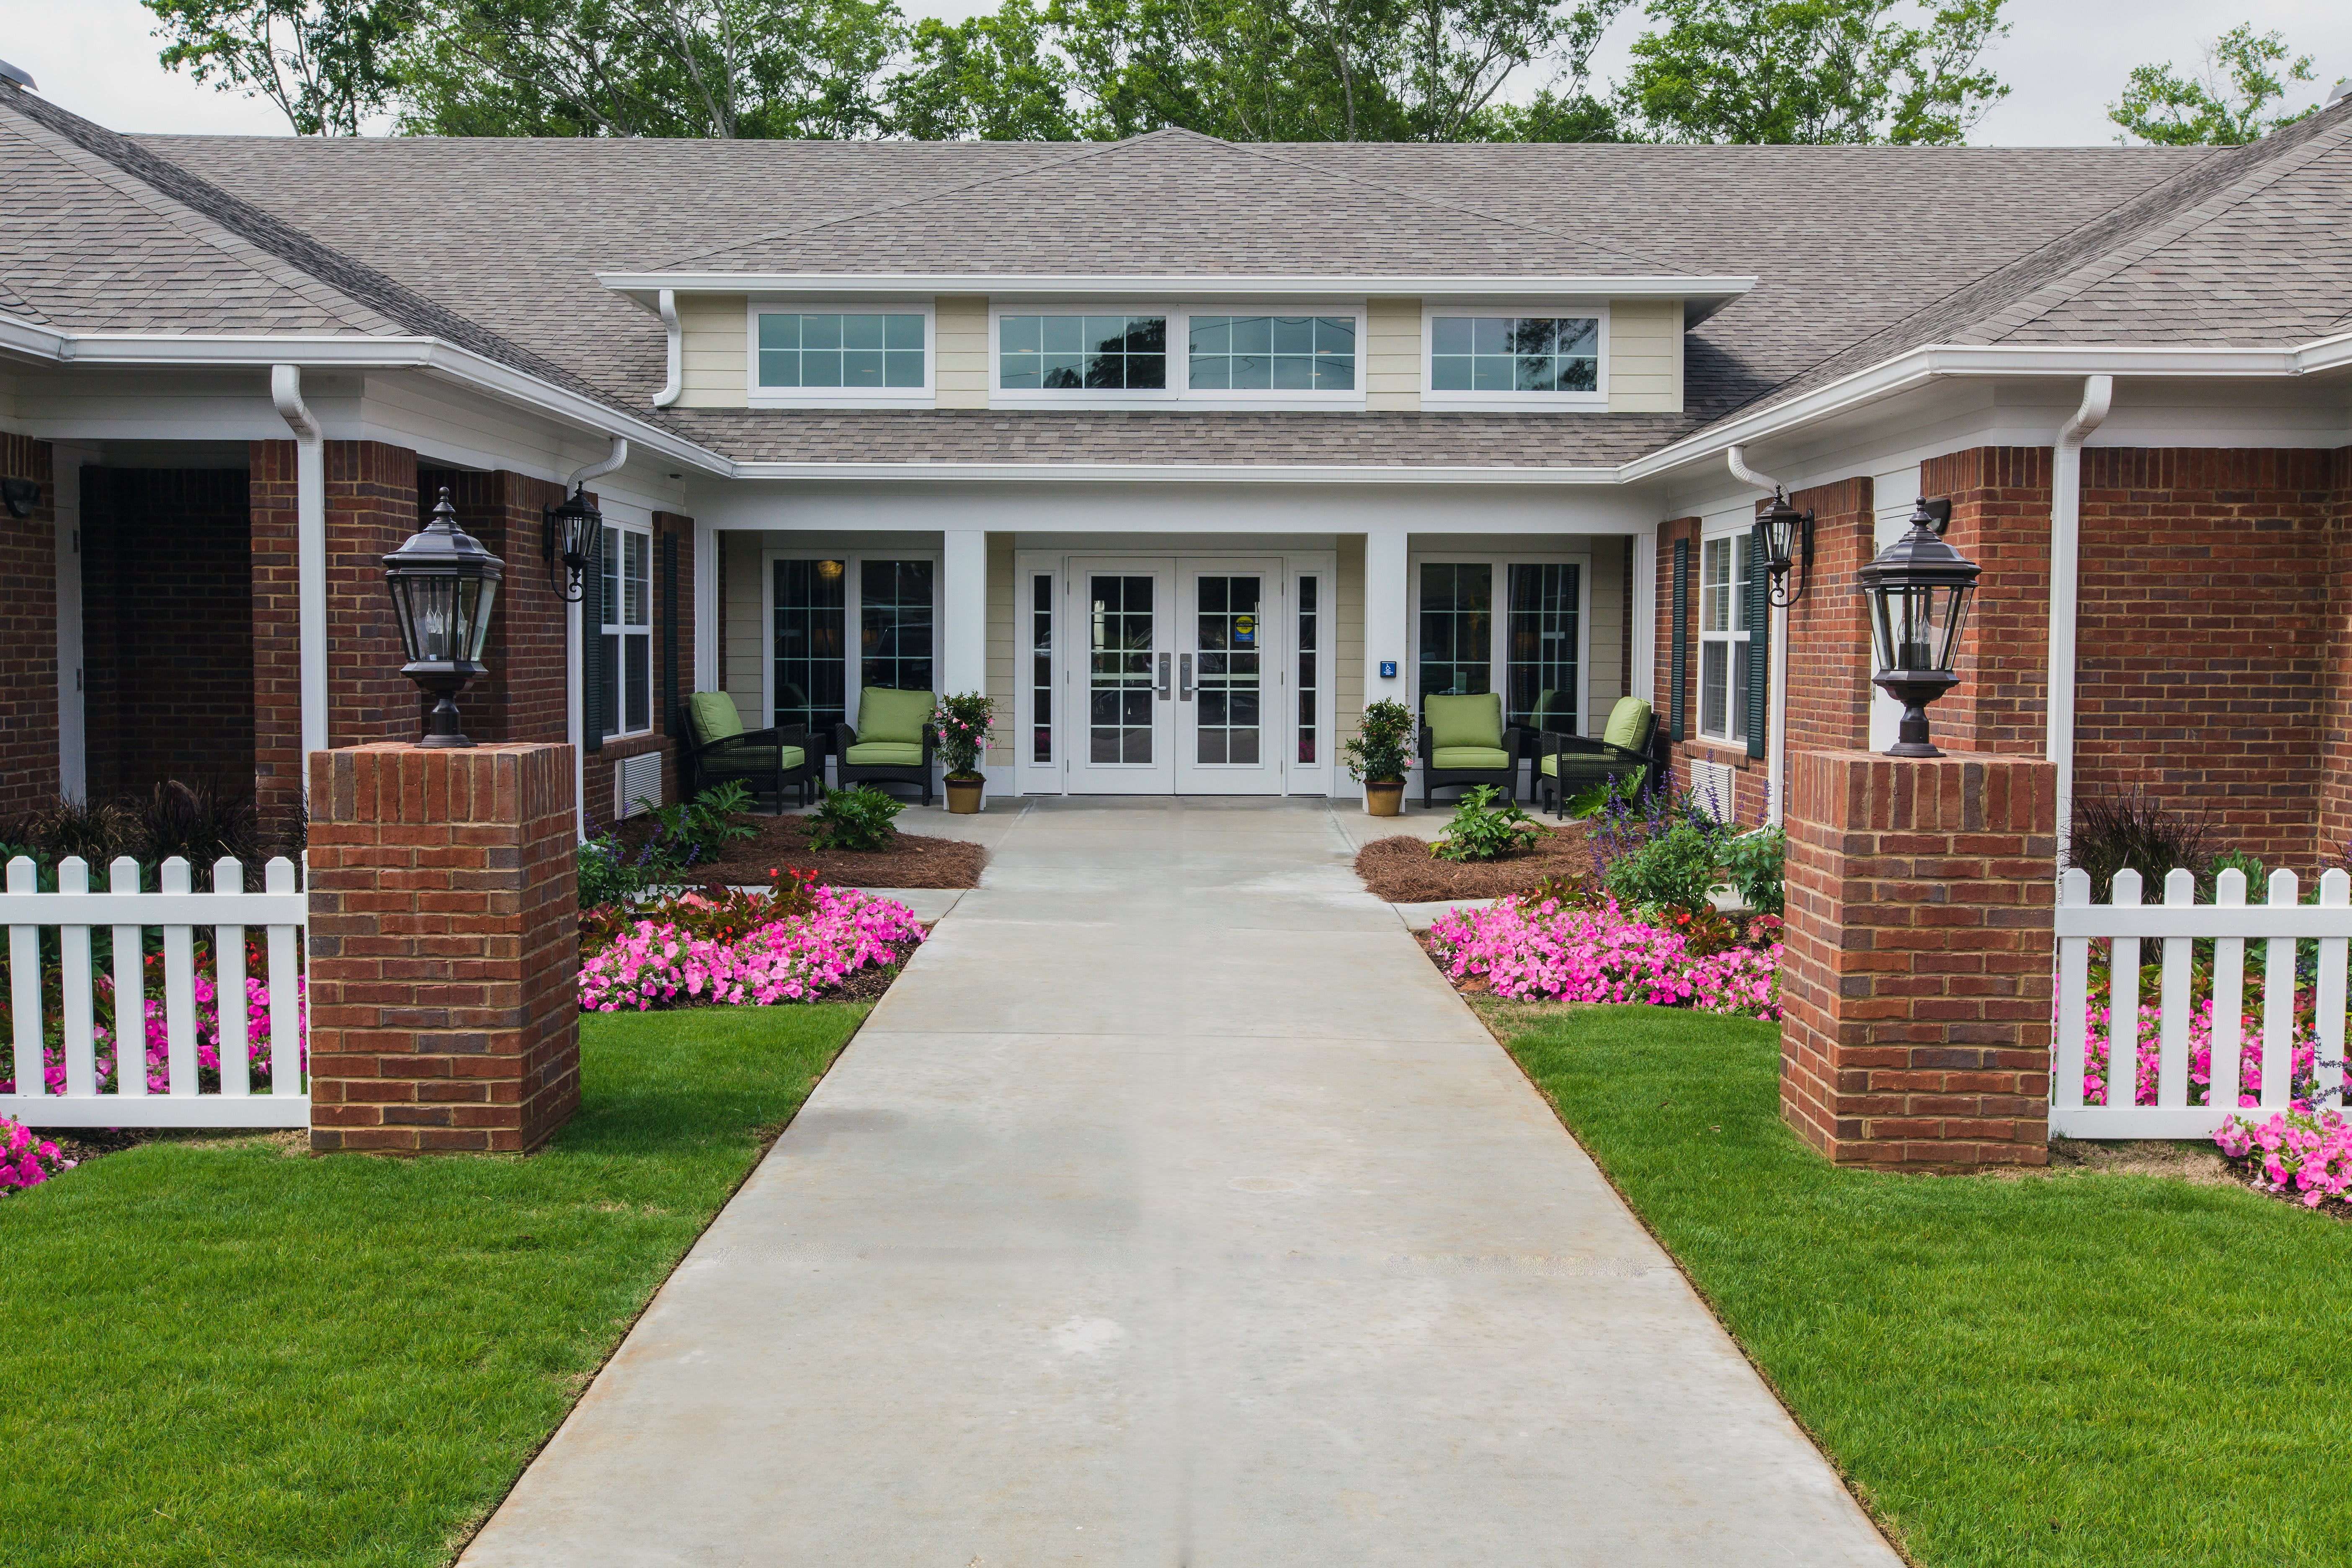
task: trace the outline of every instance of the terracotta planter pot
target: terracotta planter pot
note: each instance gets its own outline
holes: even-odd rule
[[[1391,782],[1368,782],[1364,786],[1367,815],[1378,817],[1393,817],[1401,815],[1405,784],[1402,781]]]
[[[959,815],[972,815],[981,813],[986,783],[979,777],[966,782],[950,778],[943,782],[949,813]]]

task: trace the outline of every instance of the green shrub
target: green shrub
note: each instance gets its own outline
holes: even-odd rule
[[[609,831],[583,844],[579,847],[577,868],[577,903],[583,912],[608,905],[633,904],[644,891],[647,882],[641,869]]]
[[[979,767],[992,723],[995,699],[983,693],[948,694],[940,699],[931,720],[938,738],[937,748],[947,778],[961,782],[980,778]]]
[[[1748,908],[1759,913],[1777,915],[1783,913],[1786,837],[1779,826],[1769,826],[1732,838],[1721,847],[1720,857],[1725,878],[1739,894]]]
[[[1502,794],[1496,786],[1479,785],[1465,793],[1442,838],[1431,845],[1432,856],[1456,862],[1490,861],[1541,835],[1542,827],[1514,804],[1497,807],[1493,804]]]
[[[654,833],[633,854],[610,829],[580,847],[577,867],[579,908],[585,910],[609,904],[630,906],[639,902],[650,889],[690,884],[697,868],[721,859],[723,845],[754,837],[757,829],[733,819],[754,804],[749,788],[741,780],[729,780],[675,805],[656,806],[641,797],[637,802],[655,820]]]
[[[1403,781],[1410,764],[1411,738],[1414,722],[1412,711],[1402,703],[1387,699],[1368,704],[1362,711],[1358,733],[1342,749],[1349,776],[1359,783]]]
[[[879,788],[863,785],[825,791],[818,805],[810,815],[812,848],[872,852],[888,849],[896,839],[891,822],[902,808],[902,804]]]
[[[1667,908],[1700,912],[1713,908],[1707,893],[1717,883],[1718,833],[1686,816],[1632,850],[1610,860],[1603,871],[1603,885],[1622,907],[1645,912]]]

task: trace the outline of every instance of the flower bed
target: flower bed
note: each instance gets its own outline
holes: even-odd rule
[[[1429,931],[1429,949],[1453,980],[1482,976],[1498,996],[1595,1003],[1635,1003],[1742,1016],[1777,1021],[1778,921],[1765,916],[1753,923],[1747,942],[1720,946],[1717,930],[1681,911],[1661,912],[1654,921],[1623,910],[1612,898],[1584,906],[1557,898],[1528,895],[1486,908],[1453,911],[1440,918]]]
[[[898,963],[925,934],[908,906],[852,889],[815,885],[802,897],[795,889],[771,903],[754,900],[750,919],[740,918],[735,900],[692,895],[622,921],[583,963],[578,981],[582,1009],[606,1012],[720,1004],[761,1005],[815,1000],[859,970]]]
[[[2188,1027],[2189,1103],[2212,1104],[2210,1063],[2214,1005],[2210,998],[2194,1006]],[[2142,1005],[2137,1034],[2134,1104],[2157,1104],[2160,1050],[2161,1007],[2154,1005]],[[2105,1003],[2094,1002],[2085,1008],[2090,1033],[2085,1050],[2084,1102],[2090,1105],[2107,1105],[2110,1010]],[[2318,1043],[2306,1010],[2290,1032],[2290,1097],[2294,1109],[2305,1111],[2315,1093]],[[2239,1106],[2249,1107],[2260,1104],[2263,1046],[2258,1008],[2249,1005],[2244,1014],[2242,1033]]]
[[[2232,1114],[2215,1133],[2215,1142],[2228,1158],[2252,1165],[2258,1184],[2274,1193],[2295,1196],[2305,1206],[2316,1208],[2330,1197],[2352,1205],[2352,1126],[2343,1112],[2333,1110],[2315,1114],[2308,1111],[2275,1113],[2265,1122],[2256,1124]]]
[[[73,1167],[75,1162],[64,1158],[56,1143],[36,1138],[27,1128],[9,1118],[0,1117],[0,1195],[38,1185]]]
[[[222,1039],[220,1003],[209,939],[200,934],[194,943],[193,988],[199,1091],[218,1089]],[[261,1090],[271,1082],[270,991],[259,975],[268,971],[265,939],[256,933],[247,937],[244,1005],[250,1085]],[[159,952],[144,954],[144,1063],[148,1093],[167,1094],[170,1089],[168,1026],[163,1000],[163,959]],[[103,1094],[116,1089],[117,1056],[113,974],[101,964],[91,979],[96,1090]],[[55,1037],[43,1042],[43,1077],[47,1093],[65,1094],[68,1081],[62,1039]],[[44,972],[44,1016],[54,1024],[61,1016],[61,973],[54,961]],[[307,1000],[304,979],[296,977],[298,1018],[307,1037]],[[12,1072],[0,1071],[0,1093],[17,1092]],[[13,1054],[0,1050],[0,1069],[5,1069]],[[298,1057],[306,1057],[306,1047],[298,1047]]]

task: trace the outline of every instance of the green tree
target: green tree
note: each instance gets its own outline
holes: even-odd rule
[[[900,47],[904,24],[891,0],[430,0],[400,50],[401,131],[425,134],[837,139],[877,134],[887,127],[882,73]]]
[[[362,120],[383,110],[395,88],[390,54],[415,17],[415,0],[143,0],[159,23],[153,35],[167,41],[158,58],[167,69],[186,70],[197,82],[268,100],[278,106],[297,135],[357,135]]]
[[[2148,143],[2169,145],[2234,145],[2246,143],[2314,111],[2263,118],[2263,111],[2285,96],[2288,83],[2314,80],[2314,59],[2308,55],[2293,58],[2282,34],[2275,30],[2257,38],[2250,23],[2236,26],[2211,42],[2204,51],[2205,70],[2200,79],[2177,76],[2170,63],[2140,65],[2131,71],[2120,101],[2108,107],[2108,117],[2128,135]]]
[[[1899,16],[1925,9],[1895,0],[1651,0],[1646,15],[1664,26],[1635,41],[1632,73],[1619,94],[1619,110],[1650,137],[1673,142],[1766,143],[1956,143],[2009,89],[1979,63],[1984,49],[2009,31],[2000,16],[2002,0],[1957,0],[1926,14],[1920,26]]]
[[[996,14],[974,16],[957,25],[925,17],[913,30],[909,65],[888,86],[894,132],[920,140],[1067,141],[1078,134],[1069,109],[1070,79],[1067,63],[1052,49],[1046,19],[1028,0],[1005,0]]]

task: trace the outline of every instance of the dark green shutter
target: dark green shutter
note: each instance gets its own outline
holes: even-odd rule
[[[1688,663],[1688,604],[1690,541],[1682,539],[1675,541],[1671,588],[1672,622],[1671,636],[1669,740],[1678,743],[1685,739],[1685,710]]]
[[[677,609],[678,602],[678,542],[677,533],[666,531],[661,535],[660,568],[662,579],[660,592],[662,670],[661,728],[665,733],[674,735],[683,732],[679,722]]]
[[[604,740],[603,715],[606,673],[603,667],[603,529],[593,530],[593,542],[583,579],[580,610],[582,628],[582,694],[584,747],[590,752],[601,752]]]
[[[1770,629],[1769,577],[1763,565],[1768,558],[1764,527],[1759,521],[1753,531],[1748,584],[1749,653],[1747,687],[1747,755],[1753,760],[1766,757],[1769,714],[1770,670]]]

